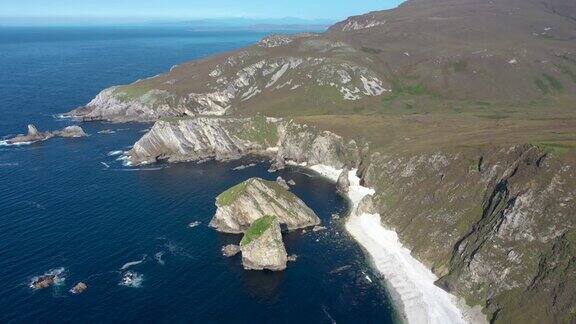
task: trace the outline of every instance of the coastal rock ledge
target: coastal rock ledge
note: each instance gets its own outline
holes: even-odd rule
[[[242,255],[242,263],[245,270],[265,270],[280,271],[285,270],[288,259],[287,253],[282,238],[279,220],[276,216],[267,215],[254,221],[244,235],[240,243]]]
[[[306,204],[295,195],[274,181],[269,181],[258,178],[252,178],[227,190],[218,196],[216,202],[217,210],[215,215],[209,225],[219,231],[227,233],[245,233],[255,221],[267,215],[274,215],[278,218],[278,223],[286,226],[290,230],[314,226],[320,224],[320,218]]]

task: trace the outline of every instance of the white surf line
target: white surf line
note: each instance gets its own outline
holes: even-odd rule
[[[348,196],[352,204],[352,209],[346,224],[346,229],[361,246],[369,253],[376,268],[385,278],[388,285],[396,294],[402,305],[404,314],[408,323],[468,323],[460,307],[459,299],[433,284],[438,279],[433,273],[411,255],[409,250],[401,245],[397,233],[384,228],[381,223],[379,214],[357,214],[357,207],[363,197],[375,194],[374,190],[360,185],[360,180],[356,175],[357,169],[349,172],[350,188]],[[341,171],[328,166],[320,165],[310,166],[310,168],[333,181],[337,181]]]
[[[142,259],[137,261],[128,262],[123,265],[120,270],[125,270],[133,266],[143,263],[146,259],[147,255],[143,255]]]

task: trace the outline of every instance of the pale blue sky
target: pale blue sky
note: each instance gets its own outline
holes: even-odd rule
[[[106,17],[111,18],[120,17],[157,18],[201,18],[234,17],[269,18],[294,17],[312,19],[321,18],[338,19],[375,10],[380,10],[395,7],[402,1],[398,0],[265,0],[0,0],[0,16],[5,17]]]

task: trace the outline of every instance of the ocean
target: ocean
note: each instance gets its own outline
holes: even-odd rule
[[[152,125],[131,124],[86,123],[81,125],[90,136],[82,139],[53,139],[44,143],[14,147],[0,146],[0,323],[194,322],[199,323],[395,323],[397,315],[382,280],[371,267],[360,248],[345,232],[342,218],[334,219],[333,214],[346,215],[347,201],[335,193],[334,185],[310,171],[294,168],[269,174],[267,162],[254,159],[224,163],[212,162],[150,165],[136,168],[126,167],[118,159],[119,151],[127,150]],[[180,28],[124,27],[54,28],[0,28],[0,139],[25,132],[27,123],[33,123],[41,130],[61,129],[71,122],[54,117],[88,102],[101,90],[112,85],[128,83],[166,71],[173,65],[251,44],[264,36],[265,32],[195,32]],[[217,233],[207,226],[215,211],[215,197],[224,190],[251,177],[274,179],[279,175],[296,183],[292,190],[317,212],[327,229],[319,232],[293,232],[283,234],[288,252],[299,257],[281,273],[244,271],[239,257],[224,258],[219,251],[223,245],[239,242],[240,236]],[[61,280],[53,287],[39,291],[29,288],[33,277],[57,271]],[[69,289],[80,280],[88,284],[88,291],[79,295],[70,294]],[[135,279],[129,285],[123,284],[122,279],[129,271]],[[239,170],[233,168],[257,161],[257,166]]]

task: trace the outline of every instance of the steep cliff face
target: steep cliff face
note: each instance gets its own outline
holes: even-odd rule
[[[454,152],[439,152],[409,156],[374,154],[362,172],[366,185],[377,189],[374,201],[386,226],[397,231],[404,243],[412,249],[413,254],[442,277],[438,284],[444,288],[466,298],[471,303],[484,304],[493,318],[502,322],[539,320],[552,321],[572,316],[576,300],[565,288],[563,272],[573,266],[574,256],[566,256],[571,250],[568,238],[576,225],[576,191],[574,164],[560,153],[531,145],[519,145],[510,147]],[[547,260],[560,258],[560,269]],[[549,304],[538,302],[544,295]],[[545,277],[546,285],[534,284],[542,281],[541,277]],[[561,307],[550,301],[555,300]]]
[[[264,216],[255,221],[245,234],[241,242],[242,262],[244,268],[248,270],[264,270],[281,271],[286,269],[287,258],[288,259],[286,250],[282,240],[281,230],[279,220],[274,216]]]
[[[218,231],[230,233],[243,233],[258,219],[267,215],[274,215],[279,223],[286,225],[288,229],[295,229],[313,226],[320,224],[320,220],[316,214],[301,200],[295,195],[280,185],[276,182],[263,180],[258,178],[252,178],[233,187],[224,192],[217,197],[216,205],[218,207],[215,215],[211,221],[210,226],[216,228]]]
[[[200,117],[194,118],[174,119],[156,122],[151,131],[141,138],[128,153],[129,161],[133,164],[149,163],[161,160],[167,160],[172,162],[181,161],[199,161],[209,159],[223,160],[236,159],[251,153],[261,153],[268,148],[276,146],[278,141],[278,120],[263,117],[245,118],[241,119],[223,118]]]

